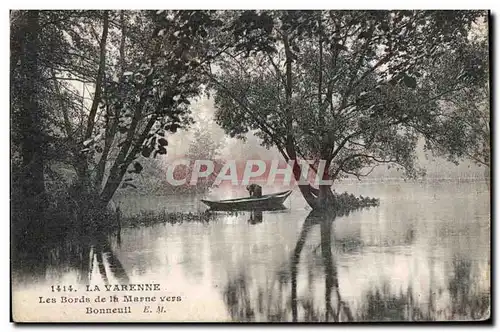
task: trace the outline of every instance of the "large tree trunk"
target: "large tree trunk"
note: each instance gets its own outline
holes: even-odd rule
[[[141,133],[135,142],[134,146],[132,143],[134,136],[133,133],[129,138],[128,144],[123,145],[110,171],[110,174],[100,195],[100,204],[105,207],[109,202],[118,188],[130,164],[132,163],[136,156],[140,151],[142,144],[156,121],[156,117],[151,117],[148,121]],[[131,126],[135,130],[137,123],[132,123]],[[127,153],[127,152],[131,146],[131,150],[127,155]]]
[[[292,169],[295,180],[299,183],[298,186],[304,198],[310,207],[314,210],[324,210],[333,209],[335,206],[335,197],[331,188],[331,185],[319,185],[319,189],[314,187],[309,184],[300,184],[305,180],[302,178],[301,169],[296,160]],[[325,180],[328,178],[322,178]]]
[[[332,209],[335,207],[335,198],[330,185],[320,185],[319,188],[319,194],[317,204],[317,208],[325,210]]]
[[[302,178],[301,169],[296,159],[294,165],[292,169],[295,180],[299,183],[298,186],[304,198],[310,207],[315,210],[326,210],[331,209],[335,207],[335,197],[331,188],[331,185],[319,185],[319,189],[314,187],[309,184],[300,184],[305,180]],[[324,181],[329,178],[323,177]]]
[[[94,96],[89,114],[87,121],[87,125],[85,133],[84,140],[89,139],[92,135],[94,128],[95,123],[95,119],[100,101],[101,101],[102,88],[104,76],[106,60],[106,47],[109,25],[109,21],[108,12],[105,10],[103,20],[103,30],[100,42],[99,66],[96,79]]]
[[[109,171],[109,175],[99,196],[100,205],[104,207],[107,205],[120,185],[129,165],[133,162],[140,150],[143,143],[156,121],[156,117],[152,116],[145,125],[144,129],[138,130],[141,119],[144,115],[144,109],[147,97],[147,91],[143,90],[139,97],[140,103],[136,105],[132,120],[125,139],[122,144],[114,162]],[[122,35],[120,50],[120,62],[123,71],[125,67],[125,39]],[[149,75],[146,80],[143,86],[147,86],[152,83],[153,75]],[[121,14],[122,32],[125,30],[125,17]],[[156,54],[151,59],[151,63],[155,63],[156,59]],[[168,95],[164,94],[164,101],[168,100]],[[164,103],[163,107],[167,107],[167,103]],[[116,131],[116,127],[112,130]]]
[[[75,156],[75,167],[78,178],[75,190],[76,201],[79,201],[78,221],[82,226],[86,226],[95,221],[93,217],[102,215],[101,207],[98,200],[100,187],[93,182],[89,173],[87,155],[79,150],[85,146],[77,144],[74,152]],[[99,63],[95,86],[95,91],[90,111],[87,120],[87,124],[83,138],[83,142],[91,138],[95,127],[95,119],[103,88],[104,75],[106,62],[106,45],[108,36],[109,24],[108,12],[104,10],[103,19],[103,29],[99,45]]]
[[[319,191],[318,200],[317,204],[319,208],[324,210],[333,209],[335,206],[335,198],[331,189],[331,185],[319,184]],[[330,156],[328,156],[327,152],[322,152],[322,160],[325,160],[325,166],[321,174],[319,175],[324,182],[330,180],[329,169],[331,164],[331,160]]]
[[[97,166],[96,183],[97,189],[98,187],[100,191],[104,185],[103,182],[108,158],[119,124],[119,114],[120,110],[114,107],[108,105],[106,109],[105,142],[104,148]],[[119,52],[120,69],[119,73],[119,77],[122,77],[126,69],[125,52],[125,45],[126,41],[125,36],[126,32],[124,10],[120,11],[120,20],[121,38]],[[107,100],[107,90],[104,90],[105,98]]]
[[[304,198],[310,207],[311,206],[314,210],[317,206],[317,202],[318,204],[317,198],[318,198],[314,193],[314,188],[310,187],[312,186],[308,184],[299,184],[303,182],[302,181],[301,169],[298,163],[298,160],[295,160],[294,164],[292,169],[295,180],[299,183],[298,186]]]
[[[39,12],[34,10],[25,12],[25,21],[23,25],[22,41],[20,61],[22,82],[20,94],[22,99],[22,103],[19,114],[19,127],[21,139],[21,151],[23,172],[23,178],[21,181],[21,190],[26,209],[28,220],[32,227],[38,227],[41,220],[41,214],[44,208],[43,200],[45,195],[44,172],[43,145],[44,139],[42,131],[42,111],[38,102],[39,98],[40,77],[40,73],[38,61],[39,55]]]
[[[302,178],[302,174],[296,154],[295,148],[292,144],[288,144],[286,149],[289,156],[293,158],[294,164],[292,169],[295,180],[298,182],[299,189],[309,206],[314,210],[324,210],[333,209],[335,206],[335,198],[331,189],[331,185],[319,185],[319,189],[315,188],[309,184],[300,184],[307,180]],[[329,158],[323,158],[326,162],[323,172],[320,176],[322,180],[330,180],[328,170],[330,166],[330,162]]]

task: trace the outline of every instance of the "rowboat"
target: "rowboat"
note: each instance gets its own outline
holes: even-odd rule
[[[213,210],[273,210],[286,209],[283,205],[284,202],[293,191],[289,190],[272,194],[264,195],[260,197],[248,197],[231,199],[215,201],[205,200],[200,200],[205,204]]]

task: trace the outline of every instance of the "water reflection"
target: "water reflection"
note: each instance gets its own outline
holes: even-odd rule
[[[127,284],[129,282],[129,278],[122,264],[118,258],[114,253],[111,247],[110,239],[106,236],[103,236],[93,241],[91,249],[93,255],[91,255],[91,261],[97,265],[100,276],[102,280],[106,285],[109,284],[109,277],[113,278],[119,283]],[[117,240],[119,244],[121,240]],[[118,234],[118,239],[121,239]],[[107,264],[108,269],[105,268]],[[89,270],[92,271],[93,267]]]
[[[254,210],[250,212],[250,217],[248,221],[251,224],[255,224],[262,223],[263,219],[263,212],[259,210]]]
[[[489,313],[490,303],[490,298],[489,294],[481,294],[481,296],[474,296],[475,291],[473,287],[477,286],[477,282],[472,281],[473,274],[471,270],[472,268],[472,264],[470,260],[466,260],[455,258],[453,261],[453,266],[454,274],[448,285],[448,289],[453,299],[451,310],[451,317],[455,319],[460,319],[460,317],[470,317],[473,319],[480,319],[485,317]]]
[[[346,214],[345,212],[329,214],[322,214],[311,212],[304,222],[295,246],[290,255],[289,274],[285,271],[279,271],[267,289],[251,287],[252,281],[250,277],[242,273],[236,278],[229,280],[224,290],[224,299],[232,319],[236,321],[275,321],[336,322],[365,321],[402,321],[484,319],[489,316],[490,301],[489,294],[471,288],[479,282],[473,279],[470,260],[457,258],[453,260],[453,275],[449,280],[447,287],[449,294],[444,295],[445,289],[430,282],[427,294],[416,293],[411,284],[395,292],[389,280],[385,279],[379,285],[374,285],[357,300],[356,310],[352,310],[348,301],[343,299],[341,286],[339,285],[338,270],[334,248],[339,246],[336,242],[333,226],[336,218]],[[316,255],[319,248],[321,256],[321,266],[315,266],[309,262],[301,263],[302,254],[310,233],[315,227],[320,229],[320,244],[312,250]],[[322,301],[317,297],[318,277],[320,270],[324,284]],[[307,277],[299,277],[299,268],[305,264]],[[406,238],[410,244],[413,240],[413,229]],[[285,289],[290,288],[288,298]],[[342,242],[339,250],[346,247]],[[446,303],[443,308],[443,299]]]
[[[97,277],[105,284],[109,284],[111,280],[121,283],[129,283],[129,278],[121,262],[116,255],[112,248],[112,242],[114,239],[118,246],[120,245],[120,234],[110,235],[99,234],[97,233],[90,236],[75,237],[70,235],[71,240],[69,239],[40,247],[33,251],[18,252],[14,267],[16,283],[36,283],[45,279],[53,280],[61,279],[69,272],[75,273],[77,284],[90,284]]]
[[[312,301],[302,301],[303,320],[308,321],[315,321],[324,316],[325,321],[339,321],[341,312],[345,314],[347,318],[352,320],[352,315],[346,303],[342,301],[340,296],[337,269],[332,252],[332,243],[331,239],[332,227],[332,223],[335,218],[335,214],[331,215],[324,215],[311,212],[305,221],[300,235],[293,253],[291,262],[292,288],[291,292],[292,318],[294,322],[298,321],[299,314],[297,292],[297,275],[300,256],[308,235],[312,227],[319,224],[320,228],[321,239],[320,248],[324,266],[325,292],[324,296],[325,302],[325,311],[323,315],[319,312],[315,312]],[[334,297],[335,302],[332,306],[332,294]],[[307,281],[311,282],[310,277]]]
[[[237,210],[226,210],[228,211],[220,210],[208,210],[207,214],[208,213],[219,216],[219,218],[224,219],[225,216],[238,217],[248,217],[248,224],[258,224],[264,222],[264,213],[278,213],[283,212],[288,210],[284,207],[280,207],[272,209],[268,208],[264,209],[259,209]]]
[[[44,283],[40,288],[47,289],[47,284],[141,283],[158,282],[182,294],[186,308],[172,313],[178,320],[193,311],[204,313],[205,320],[253,321],[299,321],[316,322],[430,320],[466,320],[487,318],[490,306],[489,243],[489,194],[467,186],[451,187],[447,186],[423,187],[413,185],[397,190],[377,185],[365,194],[384,198],[380,207],[328,215],[311,213],[304,209],[298,197],[292,197],[290,209],[283,211],[216,212],[209,222],[164,223],[123,229],[120,235],[70,236],[62,240],[40,241],[40,245],[20,248],[13,262],[13,281],[20,289]]]
[[[341,320],[341,314],[344,320],[354,320],[348,305],[341,298],[337,273],[337,268],[332,251],[332,224],[335,219],[336,215],[327,215],[311,212],[307,217],[303,225],[295,247],[291,255],[290,264],[290,273],[283,271],[278,272],[272,287],[267,288],[266,292],[272,291],[267,294],[268,301],[264,304],[264,289],[257,289],[257,296],[253,296],[247,284],[251,282],[247,276],[242,274],[230,281],[224,290],[224,299],[232,319],[238,321],[259,320],[263,319],[271,321],[287,321],[291,312],[292,321],[332,321],[336,322]],[[300,258],[309,233],[315,226],[319,226],[321,235],[320,248],[324,269],[324,283],[325,287],[324,296],[325,309],[323,313],[318,310],[316,301],[310,297],[301,297],[297,296],[298,273]],[[310,273],[307,279],[309,291],[313,288],[314,281]],[[284,291],[291,282],[291,289],[289,301]],[[257,312],[260,317],[255,317]],[[334,299],[332,304],[332,295]]]

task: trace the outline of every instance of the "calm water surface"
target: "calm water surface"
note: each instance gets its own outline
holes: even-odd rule
[[[27,263],[14,271],[14,289],[44,288],[51,284],[134,283],[160,282],[173,294],[182,296],[185,310],[176,309],[176,319],[190,319],[181,314],[196,312],[198,320],[257,321],[295,321],[465,320],[489,318],[490,302],[490,194],[485,183],[457,184],[448,182],[433,184],[399,183],[389,184],[343,184],[336,190],[380,198],[380,206],[356,211],[344,216],[318,216],[309,211],[297,190],[286,203],[289,209],[283,212],[243,213],[234,214],[220,213],[209,223],[189,222],[122,229],[120,238],[102,239],[83,249],[71,241],[62,242],[59,246],[40,251],[37,264]],[[142,211],[197,211],[203,208],[198,198],[146,197],[126,197],[117,201],[125,215],[132,216]],[[243,194],[218,190],[211,197],[222,198]]]

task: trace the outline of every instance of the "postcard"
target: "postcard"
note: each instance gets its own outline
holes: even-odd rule
[[[11,320],[16,323],[71,322],[223,322],[227,323],[290,322],[352,323],[367,322],[491,322],[490,53],[490,12],[469,10],[11,10],[10,19]]]

